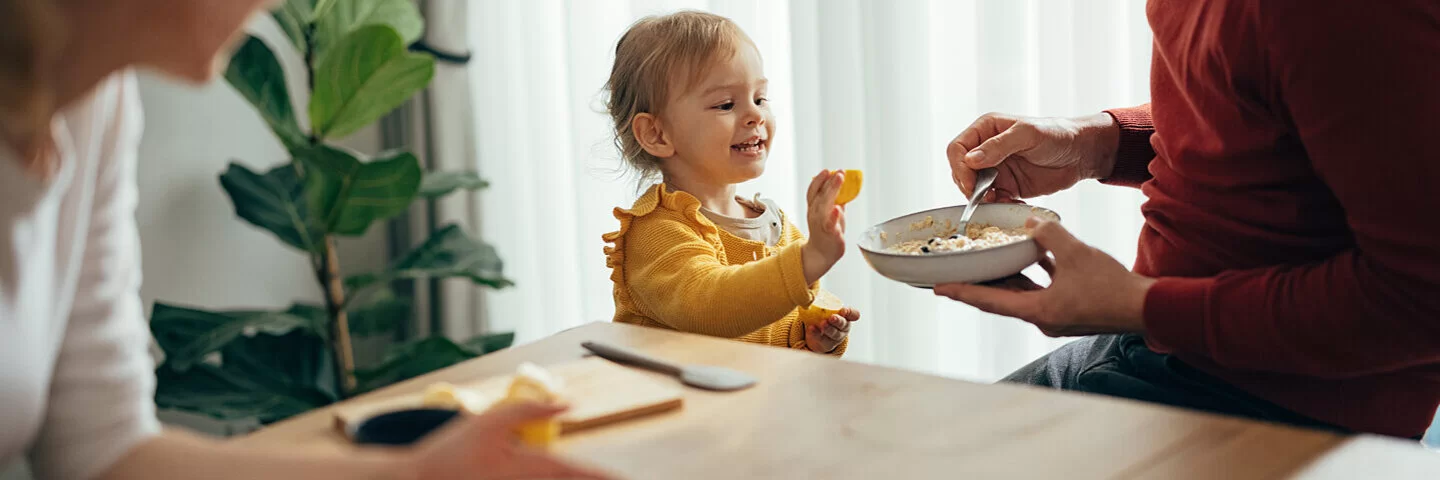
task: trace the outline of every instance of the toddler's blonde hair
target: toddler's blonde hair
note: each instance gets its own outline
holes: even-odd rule
[[[733,21],[722,16],[698,11],[682,11],[666,15],[645,17],[634,23],[618,42],[611,74],[605,87],[608,92],[607,108],[613,122],[616,146],[625,164],[636,173],[641,185],[659,179],[661,160],[646,152],[635,137],[631,125],[637,114],[644,113],[659,114],[673,88],[689,88],[707,72],[707,65],[718,59],[728,59],[742,45],[754,44]],[[675,76],[685,72],[684,83],[675,82]]]

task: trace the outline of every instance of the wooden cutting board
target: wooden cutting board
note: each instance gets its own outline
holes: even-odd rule
[[[564,381],[566,401],[571,407],[560,416],[563,432],[571,432],[676,409],[682,406],[682,389],[679,384],[662,382],[630,368],[596,357],[589,358],[544,367]],[[334,410],[337,427],[344,431],[347,426],[379,414],[397,410],[422,407],[422,393],[416,393],[337,406]],[[509,374],[470,382],[454,382],[456,388],[478,392],[486,398],[497,399],[503,396],[511,379]]]

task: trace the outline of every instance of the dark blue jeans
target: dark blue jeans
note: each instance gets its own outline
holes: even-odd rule
[[[1345,429],[1306,417],[1254,396],[1185,364],[1175,357],[1150,351],[1139,334],[1090,336],[1067,344],[1009,375],[1002,381],[1028,384],[1107,395],[1260,420],[1347,433]]]

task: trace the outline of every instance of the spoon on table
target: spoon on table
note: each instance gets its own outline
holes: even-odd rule
[[[586,349],[603,358],[620,363],[629,364],[678,377],[684,384],[704,389],[718,391],[730,391],[748,388],[758,381],[751,375],[728,368],[699,365],[681,365],[654,358],[623,347],[595,342],[587,341],[580,344]]]
[[[975,187],[971,195],[963,212],[959,223],[958,230],[961,235],[965,235],[966,228],[974,212],[983,199],[985,195],[992,187],[998,175],[998,169],[994,167],[981,169],[976,172],[976,178]]]

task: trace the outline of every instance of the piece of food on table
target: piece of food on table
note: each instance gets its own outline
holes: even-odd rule
[[[863,174],[861,170],[851,169],[843,170],[844,179],[836,198],[835,203],[842,206],[857,198],[861,189],[863,178]]]
[[[472,413],[478,413],[486,409],[491,402],[478,392],[460,388],[446,382],[437,382],[426,387],[422,396],[422,406],[430,408],[450,409]]]
[[[521,402],[552,403],[560,402],[563,398],[563,382],[556,376],[542,367],[529,362],[519,365],[504,397],[495,406]],[[529,422],[520,426],[518,432],[523,443],[534,447],[545,448],[552,444],[560,435],[561,426],[558,418]]]

